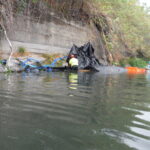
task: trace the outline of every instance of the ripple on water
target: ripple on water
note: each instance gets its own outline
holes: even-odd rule
[[[46,74],[19,76],[21,75],[7,77],[7,80],[0,80],[0,127],[1,125],[0,134],[0,147],[4,150],[8,150],[13,146],[15,150],[24,150],[29,149],[35,150],[52,149],[57,150],[61,149],[70,150],[85,150],[89,149],[94,150],[105,150],[110,149],[115,150],[120,149],[125,150],[130,149],[145,150],[149,150],[150,144],[150,109],[149,91],[147,80],[142,76],[129,77],[125,74],[116,75],[114,72],[113,75],[109,71],[109,74],[95,73],[81,73],[69,77],[70,73],[54,73]],[[72,81],[70,77],[75,77]]]
[[[112,129],[102,129],[101,131],[102,133],[107,135],[113,138],[118,140],[119,144],[120,142],[126,144],[130,147],[132,148],[136,148],[138,150],[149,150],[149,148],[150,144],[149,139],[142,138],[138,136],[133,136],[135,135],[124,132]]]

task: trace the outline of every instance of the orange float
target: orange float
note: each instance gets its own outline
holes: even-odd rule
[[[131,74],[142,74],[146,73],[146,69],[142,68],[134,67],[126,67],[128,73]]]

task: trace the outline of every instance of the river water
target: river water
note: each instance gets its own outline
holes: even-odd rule
[[[57,72],[53,73],[27,74],[13,74],[9,75],[3,74],[0,75],[0,150],[135,150],[150,150],[150,74],[144,75],[128,75],[127,73],[113,74],[106,74],[83,72],[78,73]]]

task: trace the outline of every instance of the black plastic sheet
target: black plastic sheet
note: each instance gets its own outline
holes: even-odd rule
[[[95,56],[94,53],[94,49],[91,43],[90,42],[84,45],[85,46],[78,47],[75,45],[74,44],[70,51],[66,61],[69,62],[69,56],[72,54],[76,56],[79,62],[78,69],[88,69],[98,71],[98,69],[101,65],[102,66],[99,61]]]

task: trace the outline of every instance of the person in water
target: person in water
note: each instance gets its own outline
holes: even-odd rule
[[[71,66],[71,69],[77,69],[78,67],[78,60],[75,55],[71,54],[70,57],[68,64],[70,68]]]

